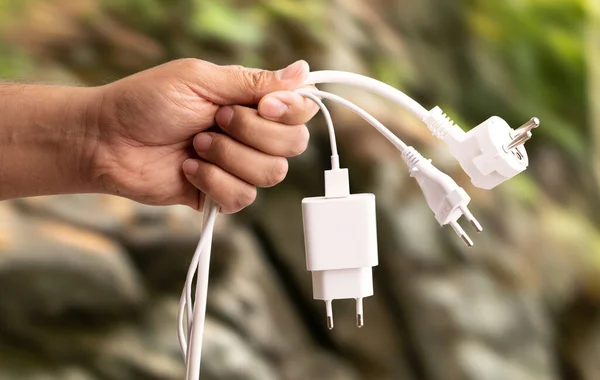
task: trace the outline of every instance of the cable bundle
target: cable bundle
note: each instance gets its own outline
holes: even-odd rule
[[[492,117],[466,133],[451,120],[437,107],[429,111],[400,91],[382,82],[357,74],[338,71],[318,71],[310,73],[306,84],[332,83],[354,85],[383,96],[397,103],[426,124],[432,133],[449,145],[451,152],[471,179],[474,185],[486,189],[490,189],[525,170],[528,164],[527,154],[523,146],[524,142],[531,137],[531,129],[539,126],[539,120],[535,119],[515,130],[498,117]],[[324,115],[330,139],[332,169],[340,172],[339,159],[333,123],[330,113],[321,99],[327,99],[342,105],[360,116],[377,130],[400,151],[409,169],[410,175],[416,179],[423,192],[428,203],[440,225],[450,225],[469,247],[474,244],[457,222],[463,214],[478,233],[483,229],[467,208],[470,198],[451,178],[434,167],[429,160],[425,159],[413,148],[408,146],[373,116],[355,104],[337,95],[311,88],[303,88],[296,91],[301,95],[315,102]],[[189,267],[180,301],[178,316],[178,336],[186,367],[186,380],[199,380],[203,337],[206,314],[209,270],[213,231],[220,206],[207,197],[205,201],[201,237]],[[357,301],[358,325],[362,327],[362,298]],[[326,300],[328,320],[328,325],[332,328],[331,300]],[[195,289],[193,285],[196,276]]]

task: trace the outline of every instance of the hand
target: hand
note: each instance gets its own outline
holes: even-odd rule
[[[203,205],[204,194],[214,199],[225,213],[235,212],[251,204],[256,196],[256,187],[271,187],[284,179],[288,169],[286,157],[298,155],[306,149],[310,133],[304,124],[316,113],[317,107],[310,101],[291,91],[301,86],[308,73],[308,66],[303,60],[277,72],[231,66],[218,66],[201,60],[184,59],[153,68],[100,88],[101,99],[95,135],[97,139],[93,157],[94,177],[100,191],[123,196],[144,203],[155,205],[184,204],[199,210]],[[224,133],[208,130],[216,124]]]

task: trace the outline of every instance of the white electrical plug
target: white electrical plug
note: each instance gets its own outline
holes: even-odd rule
[[[495,116],[490,118],[466,133],[448,118],[439,107],[435,107],[424,120],[431,132],[437,137],[447,143],[452,154],[459,162],[464,171],[469,175],[473,184],[481,189],[491,189],[522,172],[527,168],[529,163],[528,156],[523,144],[531,137],[531,130],[539,126],[539,120],[534,118],[516,130],[511,128],[503,119]]]
[[[426,159],[421,155],[412,147],[408,147],[403,153],[403,158],[409,168],[410,176],[416,179],[430,208],[434,213],[436,219],[441,226],[449,224],[465,243],[469,247],[473,246],[473,242],[458,223],[458,219],[463,215],[469,221],[477,232],[482,232],[482,227],[469,210],[467,206],[471,199],[467,193],[450,177],[432,165],[431,160]]]
[[[373,295],[372,267],[378,266],[375,198],[374,194],[350,194],[348,173],[348,169],[334,169],[325,171],[325,197],[303,198],[302,205],[307,269],[312,272],[313,298],[325,301],[328,329],[334,328],[332,301],[338,299],[356,299],[356,323],[359,328],[364,324],[362,299]]]

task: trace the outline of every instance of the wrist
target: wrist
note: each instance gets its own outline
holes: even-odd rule
[[[89,87],[87,88],[77,88],[70,95],[69,103],[73,105],[73,114],[66,115],[67,121],[65,125],[68,130],[66,134],[70,137],[61,142],[62,148],[68,150],[70,145],[76,147],[71,154],[65,155],[65,159],[78,161],[73,166],[66,163],[63,167],[67,170],[73,170],[71,181],[73,187],[69,193],[95,193],[102,192],[98,177],[97,160],[97,154],[101,136],[100,114],[102,109],[103,95],[102,87]]]
[[[97,116],[99,100],[98,89],[93,88],[27,85],[0,85],[0,199],[31,196],[67,193],[86,193],[95,191],[94,187],[92,164],[97,138]]]

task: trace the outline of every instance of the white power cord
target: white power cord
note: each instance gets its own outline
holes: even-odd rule
[[[328,327],[333,328],[332,300],[353,297],[356,301],[357,325],[362,328],[364,322],[362,299],[373,294],[372,267],[378,265],[375,223],[375,197],[371,194],[350,194],[348,169],[340,169],[337,146],[332,118],[321,98],[336,102],[356,113],[374,127],[400,151],[412,177],[416,179],[424,194],[427,202],[441,225],[449,224],[469,247],[474,244],[457,222],[463,214],[479,233],[483,228],[466,207],[471,198],[451,178],[436,168],[413,148],[408,146],[368,112],[342,97],[315,89],[303,88],[296,91],[316,103],[324,115],[330,138],[332,169],[325,172],[325,196],[303,199],[303,213],[307,258],[307,269],[313,273],[313,298],[325,301]],[[493,117],[466,133],[455,124],[437,107],[428,111],[404,93],[384,83],[359,74],[337,71],[318,71],[310,73],[305,84],[333,83],[353,85],[383,96],[397,103],[425,123],[431,132],[449,145],[451,152],[471,178],[474,185],[486,189],[490,189],[522,172],[528,165],[528,157],[523,145],[531,136],[531,130],[540,125],[536,117],[514,131],[503,119]],[[212,237],[219,206],[206,197],[201,237],[189,267],[178,311],[178,336],[186,367],[186,380],[199,380],[203,337],[205,322]],[[194,300],[192,300],[192,283],[197,272]]]
[[[186,366],[186,380],[199,379],[199,373],[203,333],[205,321],[208,284],[208,275],[210,264],[211,245],[215,222],[218,212],[218,207],[210,198],[206,198],[204,206],[205,211],[201,237],[189,267],[184,288],[181,296],[178,315],[178,338]],[[197,271],[198,275],[196,282],[195,305],[192,301],[191,295],[193,278]]]
[[[389,85],[374,79],[355,73],[339,71],[319,71],[311,72],[306,80],[306,84],[322,84],[326,83],[345,84],[355,86],[375,93],[385,97],[391,100],[407,110],[422,121],[427,117],[428,111],[418,103],[408,96],[399,90]]]
[[[313,89],[304,89],[296,91],[304,96],[308,96],[310,93],[320,97],[334,101],[347,108],[361,117],[377,130],[401,152],[404,152],[408,147],[405,143],[374,117],[363,109],[355,104],[341,97],[331,93]]]

